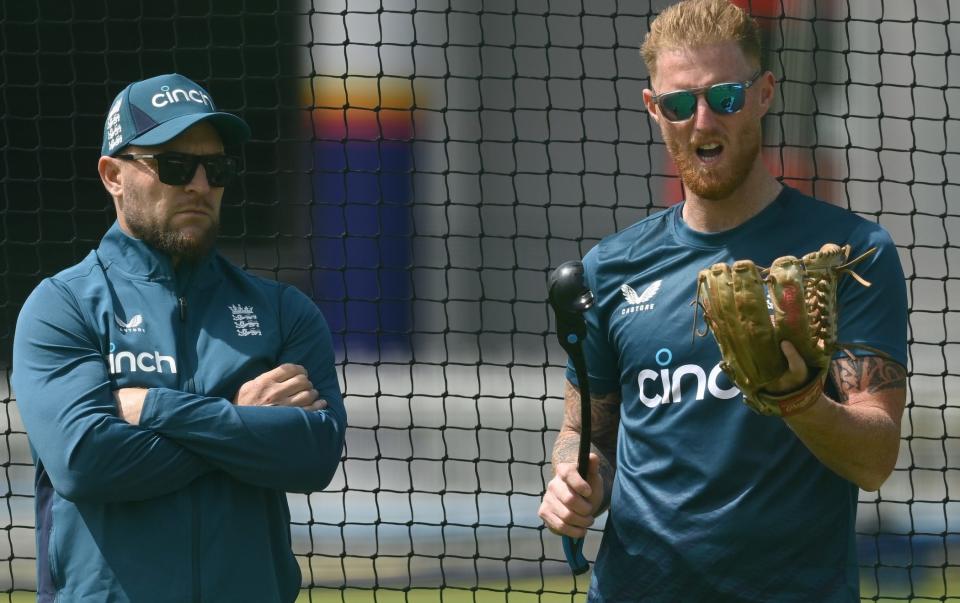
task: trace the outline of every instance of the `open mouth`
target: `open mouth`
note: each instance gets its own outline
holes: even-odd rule
[[[709,161],[718,157],[723,152],[723,146],[717,143],[710,143],[697,147],[696,153],[701,160]]]

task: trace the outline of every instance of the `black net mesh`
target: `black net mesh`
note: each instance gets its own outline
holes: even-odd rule
[[[33,466],[8,375],[10,341],[20,304],[38,281],[84,257],[115,217],[95,171],[102,125],[109,100],[130,81],[175,70],[207,86],[222,108],[245,117],[255,138],[241,150],[246,173],[224,198],[221,249],[249,270],[295,284],[317,300],[334,331],[338,364],[351,422],[343,468],[325,493],[289,496],[294,547],[303,568],[303,601],[567,601],[582,598],[588,582],[570,577],[557,539],[542,528],[535,513],[550,470],[548,456],[561,418],[562,352],[556,344],[545,300],[545,276],[560,262],[581,257],[599,238],[680,200],[682,192],[640,98],[649,81],[637,50],[651,19],[667,2],[455,0],[219,0],[67,2],[40,0],[0,4],[0,319],[3,482],[0,510],[0,592],[13,601],[29,600],[34,587]],[[765,125],[765,152],[771,169],[789,183],[884,224],[898,244],[910,294],[910,380],[901,454],[895,473],[878,493],[861,493],[858,524],[862,595],[865,600],[960,600],[960,408],[950,396],[960,390],[960,210],[957,205],[959,66],[951,50],[960,33],[956,3],[949,0],[739,0],[761,19],[769,49],[766,60],[780,82],[778,101]],[[600,533],[587,538],[587,556],[594,558]]]

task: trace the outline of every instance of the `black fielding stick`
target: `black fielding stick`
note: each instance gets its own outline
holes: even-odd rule
[[[594,296],[583,280],[583,264],[579,261],[568,261],[557,267],[548,278],[548,298],[556,316],[557,334],[560,344],[572,360],[578,380],[581,403],[581,435],[579,446],[577,468],[581,477],[587,479],[589,461],[591,430],[591,408],[588,375],[582,343],[586,335],[586,327],[583,315],[594,303]],[[574,575],[580,575],[589,570],[589,564],[582,552],[584,539],[563,536],[563,547],[567,561]]]

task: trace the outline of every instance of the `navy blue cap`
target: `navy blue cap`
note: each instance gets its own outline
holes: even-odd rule
[[[250,128],[242,119],[232,114],[217,111],[212,99],[205,89],[189,79],[179,74],[167,74],[132,83],[120,92],[111,105],[105,122],[101,155],[115,155],[128,145],[151,146],[163,144],[174,138],[195,124],[204,121],[209,121],[217,130],[224,144],[235,144],[244,142],[250,138]]]

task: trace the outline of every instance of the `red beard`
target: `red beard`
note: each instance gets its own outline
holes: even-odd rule
[[[720,200],[728,198],[743,184],[752,169],[761,148],[761,135],[759,123],[754,122],[738,133],[739,145],[735,147],[725,145],[719,162],[714,165],[703,165],[694,151],[688,150],[696,145],[688,146],[665,133],[664,138],[668,151],[676,166],[684,186],[699,197],[711,200]]]

